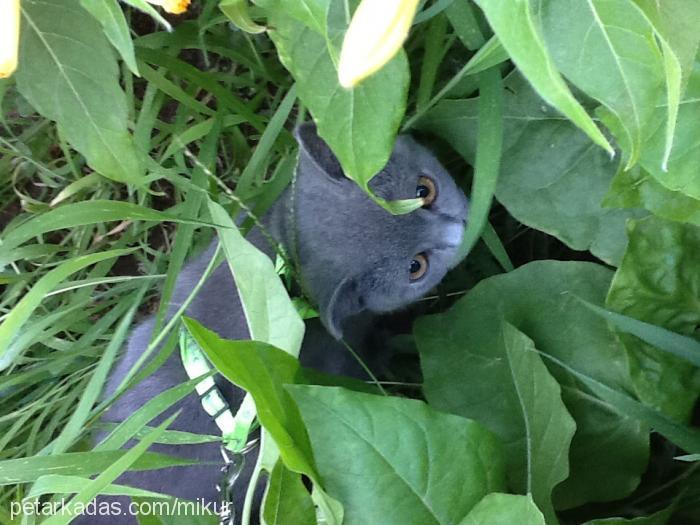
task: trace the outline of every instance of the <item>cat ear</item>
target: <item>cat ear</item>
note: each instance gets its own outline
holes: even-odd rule
[[[326,328],[335,339],[342,339],[342,323],[349,317],[364,311],[364,302],[360,294],[358,283],[354,278],[346,277],[336,288],[333,293],[329,302],[325,308],[321,308],[321,319]]]
[[[316,124],[308,122],[298,126],[294,131],[294,135],[300,146],[301,155],[303,155],[322,172],[335,179],[343,179],[344,175],[340,163],[326,143],[318,136]]]

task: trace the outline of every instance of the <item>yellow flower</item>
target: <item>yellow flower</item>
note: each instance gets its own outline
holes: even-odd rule
[[[16,70],[18,62],[19,32],[20,22],[20,7],[19,0],[0,0],[0,78],[7,78]]]
[[[173,14],[181,14],[187,11],[191,0],[147,0],[149,3],[160,6],[166,11]]]
[[[344,39],[340,57],[338,72],[339,81],[342,86],[350,88],[380,69],[395,56],[402,46],[407,37],[418,7],[419,0],[362,0],[354,14]]]

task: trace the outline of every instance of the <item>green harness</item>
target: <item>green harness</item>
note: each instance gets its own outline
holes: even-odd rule
[[[256,416],[256,408],[252,397],[248,392],[235,414],[221,393],[212,376],[208,376],[197,384],[195,388],[200,398],[201,404],[206,413],[211,416],[222,434],[222,442],[221,451],[225,464],[222,468],[222,481],[216,486],[220,494],[219,523],[223,525],[233,525],[235,517],[235,510],[232,505],[233,497],[233,487],[241,472],[245,463],[245,454],[255,447],[257,440],[249,441],[248,437],[253,427]],[[182,326],[180,332],[180,353],[183,366],[189,378],[193,379],[209,372],[212,368],[206,356],[190,333]]]

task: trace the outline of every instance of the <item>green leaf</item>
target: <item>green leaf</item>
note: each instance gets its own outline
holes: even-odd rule
[[[547,44],[557,68],[579,88],[605,106],[604,121],[613,131],[627,156],[627,169],[638,161],[649,127],[655,106],[663,92],[664,80],[664,61],[656,40],[654,29],[642,11],[630,0],[611,2],[604,0],[540,0],[538,12]]]
[[[631,519],[619,518],[608,518],[592,520],[585,523],[582,525],[667,525],[675,509],[675,505],[660,511],[649,516],[645,516]]]
[[[296,80],[299,97],[308,108],[317,124],[319,134],[328,144],[338,158],[346,175],[357,182],[362,188],[367,189],[369,180],[385,166],[389,159],[397,132],[405,111],[409,77],[408,63],[405,53],[401,52],[381,70],[354,89],[347,90],[338,85],[337,70],[324,37],[305,25],[275,11],[269,22],[275,29],[270,31],[282,62]],[[335,43],[331,43],[331,49],[335,49]]]
[[[167,31],[172,31],[172,27],[168,21],[150,4],[145,0],[120,0],[134,7],[149,15],[156,21],[162,25]]]
[[[576,426],[561,399],[561,389],[540,359],[530,349],[534,348],[533,341],[507,322],[503,324],[502,329],[503,345],[513,388],[512,395],[518,416],[522,420],[524,441],[519,439],[517,443],[506,441],[509,445],[511,458],[509,471],[512,486],[531,495],[546,518],[547,523],[558,523],[551,499],[552,488],[569,476],[568,452]]]
[[[156,395],[147,401],[138,409],[117,425],[112,430],[104,439],[93,448],[97,451],[114,450],[123,446],[130,440],[142,432],[147,423],[161,414],[180,400],[194,391],[197,384],[207,376],[211,376],[214,372],[204,375],[174,386]]]
[[[67,475],[85,477],[102,472],[125,454],[127,450],[117,450],[113,451],[65,453],[51,456],[38,456],[0,461],[0,485],[13,485],[33,482],[42,476],[50,474],[55,475]],[[168,467],[192,465],[193,461],[161,454],[145,452],[132,466],[132,470],[150,470]]]
[[[666,144],[663,157],[659,163],[663,171],[667,171],[670,157],[674,144],[680,100],[682,90],[685,86],[693,69],[693,65],[700,41],[700,34],[696,29],[700,23],[700,4],[692,0],[668,0],[664,2],[656,2],[652,0],[635,0],[637,4],[644,12],[654,26],[658,38],[662,46],[667,80],[667,94],[668,116],[666,131]]]
[[[602,204],[607,207],[630,208],[643,208],[662,218],[669,220],[689,223],[700,227],[700,200],[690,197],[679,191],[672,191],[661,184],[644,170],[637,166],[628,171],[620,170],[614,178],[609,191]]]
[[[90,166],[99,173],[114,180],[139,185],[143,184],[140,156],[127,129],[127,110],[126,97],[119,85],[119,72],[116,59],[103,32],[94,19],[74,0],[26,0],[21,3],[22,23],[20,50],[20,62],[16,77],[19,92],[44,116],[57,122],[62,133],[71,144],[85,156]]]
[[[255,34],[261,33],[265,31],[265,27],[255,23],[250,17],[248,10],[248,0],[221,0],[219,4],[219,9],[240,29],[248,33]]]
[[[229,228],[217,228],[219,239],[223,246],[224,253],[235,282],[251,338],[280,348],[295,356],[299,353],[304,332],[304,325],[275,270],[271,259],[256,248],[240,234],[229,214],[218,203],[208,200],[209,211],[214,222]]]
[[[85,477],[47,474],[37,479],[26,496],[27,498],[36,497],[48,494],[68,494],[81,491],[89,486],[92,480]],[[122,495],[161,498],[168,498],[169,496],[154,492],[118,484],[110,484],[101,489],[100,493],[110,495]]]
[[[512,525],[516,523],[520,525],[545,525],[545,520],[530,496],[522,496],[507,494],[493,493],[484,497],[465,518],[459,525]]]
[[[473,11],[473,7],[469,0],[454,0],[445,10],[446,15],[457,35],[466,48],[472,51],[476,51],[484,45],[485,40]]]
[[[574,97],[555,67],[552,59],[547,50],[541,29],[531,7],[531,0],[492,1],[488,0],[477,0],[477,4],[481,7],[496,35],[518,68],[532,84],[541,97],[568,118],[588,135],[590,139],[613,155],[614,151],[602,133],[582,106]]]
[[[585,301],[582,301],[587,307],[612,323],[621,331],[636,336],[640,339],[670,354],[680,357],[686,361],[700,368],[700,342],[691,337],[681,335],[652,324],[643,322],[636,319],[601,308]]]
[[[641,164],[657,181],[672,191],[678,191],[700,201],[700,178],[697,174],[697,167],[700,163],[700,137],[697,124],[700,120],[700,62],[697,62],[690,76],[686,90],[681,100],[672,153],[668,162],[667,171],[660,165],[659,161],[663,156],[666,143],[666,134],[664,125],[666,110],[665,106],[657,107],[652,124],[652,130],[657,130],[648,138],[642,153]]]
[[[263,515],[266,525],[316,525],[316,516],[314,506],[309,493],[305,487],[299,475],[288,470],[281,461],[278,461],[272,471],[263,504]]]
[[[690,462],[700,462],[700,453],[698,454],[692,454],[680,456],[675,457],[674,459],[679,461]]]
[[[700,430],[692,427],[681,424],[669,418],[664,414],[641,403],[626,393],[610,386],[568,365],[555,357],[536,351],[549,361],[555,363],[578,379],[599,398],[602,403],[621,416],[633,418],[644,423],[655,431],[661,434],[671,442],[686,451],[693,453],[700,451]]]
[[[22,298],[5,317],[0,327],[0,371],[11,365],[16,356],[12,349],[12,343],[19,335],[23,326],[29,319],[32,313],[39,305],[48,293],[54,289],[58,284],[72,274],[86,267],[104,260],[129,254],[134,250],[112,250],[86,255],[82,255],[66,261],[44,275]]]
[[[79,226],[116,221],[135,220],[154,221],[158,222],[165,221],[180,222],[202,226],[208,224],[201,221],[187,219],[127,202],[98,199],[63,205],[47,212],[41,213],[22,223],[9,231],[4,232],[0,245],[0,267],[13,259],[13,251],[16,247],[30,239],[57,230],[74,228]]]
[[[282,11],[288,16],[302,23],[320,35],[325,37],[327,33],[327,18],[330,5],[335,0],[253,0],[259,5],[272,11]]]
[[[309,441],[297,407],[281,385],[288,383],[293,383],[299,372],[299,363],[294,357],[266,343],[255,341],[234,341],[222,339],[192,319],[184,318],[184,324],[219,372],[223,374],[228,380],[252,394],[261,424],[270,434],[275,441],[286,466],[295,472],[304,473],[318,483],[319,479],[315,469]]]
[[[490,210],[499,175],[503,140],[503,87],[500,71],[492,69],[482,74],[480,82],[480,90],[477,146],[469,221],[456,259],[460,260],[469,253],[480,236],[487,223]]]
[[[123,317],[114,332],[110,341],[99,360],[98,364],[82,394],[78,403],[70,417],[58,436],[51,444],[51,453],[56,454],[66,451],[78,436],[89,417],[92,409],[100,394],[104,385],[107,381],[107,377],[119,350],[125,339],[137,308],[138,308],[148,287],[143,287],[134,295],[136,296],[128,312]]]
[[[506,321],[531,338],[536,348],[621,389],[632,388],[627,369],[627,356],[606,323],[579,303],[571,294],[575,294],[595,304],[602,304],[612,276],[609,270],[591,263],[539,261],[530,263],[511,272],[484,279],[445,313],[423,317],[415,321],[414,330],[425,381],[424,390],[429,403],[436,408],[474,419],[495,432],[509,447],[510,468],[522,473],[527,457],[525,420],[511,371],[513,364],[526,375],[516,383],[520,389],[523,381],[537,377],[537,386],[548,392],[549,409],[528,410],[527,414],[538,420],[538,428],[546,428],[547,417],[556,415],[562,423],[557,437],[559,450],[564,449],[570,437],[566,416],[556,398],[556,390],[543,367],[527,360],[521,363],[510,362],[504,348],[501,323]],[[648,428],[634,419],[623,417],[581,391],[570,376],[553,366],[550,371],[560,384],[564,405],[576,422],[577,429],[570,446],[568,478],[554,488],[555,508],[572,507],[591,501],[618,499],[630,493],[637,485],[647,466],[648,448]],[[563,461],[539,449],[533,455],[538,475],[538,487],[553,486],[566,470]],[[533,347],[520,337],[521,349]],[[533,377],[527,374],[527,366],[532,367]],[[525,491],[525,482],[519,481],[519,487]]]
[[[653,24],[655,29],[668,44],[679,61],[683,72],[684,84],[693,69],[693,66],[700,42],[700,33],[696,30],[700,22],[700,5],[694,0],[665,0],[661,3],[654,0],[633,0],[641,8]]]
[[[697,262],[700,251],[700,227],[665,221],[652,217],[639,221],[631,221],[628,226],[629,244],[624,259],[613,280],[606,303],[608,308],[627,316],[659,326],[680,334],[693,335],[700,321],[700,266]],[[687,421],[700,391],[700,373],[685,360],[653,347],[632,335],[622,334],[621,339],[629,355],[631,374],[636,395],[645,403],[679,421]]]
[[[117,0],[80,0],[82,7],[86,9],[102,26],[106,36],[129,68],[135,75],[139,76],[139,72],[137,67],[133,43],[128,26],[121,7]]]
[[[266,183],[264,167],[274,145],[283,129],[286,122],[297,100],[296,86],[292,86],[284,97],[275,111],[263,133],[248,163],[241,174],[236,186],[236,195],[243,200],[249,199],[252,189],[258,189]]]
[[[48,525],[67,525],[75,515],[79,514],[86,504],[94,498],[124,472],[130,469],[139,458],[144,455],[147,449],[155,442],[158,437],[179,415],[179,411],[165,420],[142,440],[132,447],[80,490],[65,506],[62,512],[49,517],[44,523]]]
[[[500,173],[496,190],[496,197],[516,219],[525,224],[555,236],[575,250],[589,250],[596,256],[613,265],[618,264],[624,252],[626,241],[624,224],[627,218],[642,215],[641,211],[604,209],[601,203],[617,170],[617,163],[612,161],[561,115],[545,104],[521,76],[516,74],[507,79],[504,94],[503,124],[504,140]],[[473,164],[477,155],[478,99],[446,100],[440,103],[418,123],[418,127],[443,137],[469,162]]]
[[[421,401],[357,393],[334,387],[291,385],[286,387],[297,403],[309,431],[318,468],[329,492],[345,505],[345,525],[380,523],[384,525],[415,523],[423,525],[457,523],[486,493],[504,489],[504,470],[501,447],[492,434],[476,423],[459,417],[436,412]]]
[[[221,435],[211,435],[172,430],[167,430],[158,438],[157,443],[176,445],[201,444],[221,441]],[[101,430],[112,431],[119,425],[118,423],[100,422],[95,427]],[[150,426],[146,425],[133,435],[137,439],[142,439],[146,433],[154,428]]]

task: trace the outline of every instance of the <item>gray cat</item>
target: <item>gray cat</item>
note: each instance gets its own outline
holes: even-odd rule
[[[340,339],[347,320],[363,312],[389,312],[415,301],[436,285],[454,263],[465,225],[468,207],[467,199],[434,156],[408,136],[399,136],[388,165],[372,179],[370,186],[376,194],[388,200],[422,197],[426,205],[410,214],[393,216],[373,202],[355,183],[344,176],[339,163],[327,145],[318,137],[315,126],[306,124],[297,128],[295,135],[300,145],[300,155],[295,185],[284,192],[262,221],[267,231],[285,247],[288,253],[295,254],[305,290],[317,304],[323,325],[334,338]],[[216,486],[221,480],[222,459],[218,443],[198,445],[155,445],[151,450],[198,460],[202,465],[124,474],[117,482],[192,500],[219,502]],[[185,313],[227,339],[247,339],[249,335],[233,279],[226,264],[222,264],[212,273]],[[154,396],[188,379],[177,351],[157,371],[123,395],[106,414],[104,420],[112,422],[122,421]],[[361,376],[357,365],[347,352],[338,352],[318,333],[307,334],[301,354],[302,364],[329,373]],[[160,421],[177,409],[183,409],[171,429],[217,435],[219,431],[211,417],[203,411],[198,396],[192,393],[152,424]],[[105,392],[112,393],[150,341],[153,324],[152,318],[137,327],[130,338],[126,352],[111,374]],[[184,301],[202,274],[215,249],[213,244],[197,259],[187,265],[177,279],[169,315]],[[132,515],[104,517],[82,516],[73,523],[137,523]],[[244,392],[218,378],[219,387],[233,409],[240,404]],[[244,489],[255,461],[255,450],[247,457],[239,492],[235,496],[235,507],[240,511]],[[270,256],[274,251],[259,230],[253,229],[247,238]],[[101,501],[120,501],[123,509],[127,508],[126,499],[103,497]]]

